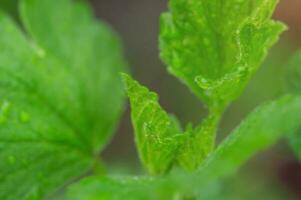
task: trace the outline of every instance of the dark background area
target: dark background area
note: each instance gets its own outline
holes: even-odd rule
[[[107,22],[118,32],[124,44],[125,53],[130,66],[130,70],[135,78],[159,94],[162,106],[168,111],[175,114],[181,121],[184,126],[188,122],[198,123],[202,119],[206,112],[199,100],[190,93],[188,89],[177,80],[166,72],[166,68],[159,59],[158,43],[159,25],[159,17],[161,13],[167,10],[167,0],[90,0],[91,4],[98,18]],[[285,22],[288,26],[290,30],[283,34],[278,44],[273,48],[265,62],[253,79],[240,99],[233,104],[226,112],[219,130],[218,141],[220,141],[255,107],[261,103],[279,96],[283,91],[283,82],[285,69],[285,65],[291,53],[301,48],[301,0],[281,0],[274,17],[278,20]],[[300,166],[287,146],[286,142],[282,141],[273,148],[251,160],[243,169],[250,173],[250,171],[257,172],[258,177],[267,176],[276,181],[290,192],[301,195],[301,170]],[[127,108],[114,139],[103,154],[105,160],[113,166],[130,166],[128,173],[137,173],[140,169],[138,160],[133,140],[133,132],[130,120],[130,113],[128,108]],[[1,7],[17,17],[17,0],[0,0]],[[111,171],[115,171],[112,167]],[[262,181],[260,177],[258,180]]]

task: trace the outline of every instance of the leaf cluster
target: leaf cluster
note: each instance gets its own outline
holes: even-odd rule
[[[111,138],[123,108],[124,92],[122,81],[119,74],[127,70],[118,36],[104,23],[95,20],[88,5],[82,1],[60,0],[20,0],[19,11],[22,24],[18,25],[6,13],[0,12],[0,199],[7,200],[23,199],[28,200],[55,198],[52,194],[60,188],[95,168],[94,175],[81,180],[69,187],[65,200],[103,200],[126,199],[130,200],[175,199],[206,199],[213,188],[218,187],[222,179],[235,173],[242,164],[258,152],[270,147],[281,137],[286,137],[297,155],[301,158],[301,141],[299,136],[301,120],[301,53],[294,56],[288,66],[287,81],[287,94],[276,100],[261,105],[247,116],[220,145],[215,144],[216,135],[223,113],[231,103],[238,98],[285,27],[282,23],[272,20],[272,15],[278,2],[277,0],[169,0],[169,11],[161,15],[160,36],[160,54],[170,73],[184,83],[208,107],[208,114],[196,127],[189,124],[183,127],[176,117],[166,112],[159,104],[157,94],[123,73],[122,77],[131,106],[131,115],[137,149],[143,166],[151,176],[125,177],[96,175],[102,173],[99,155]]]

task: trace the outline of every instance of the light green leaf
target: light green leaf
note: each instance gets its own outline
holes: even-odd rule
[[[180,166],[189,171],[192,171],[198,168],[205,158],[214,150],[215,146],[215,137],[220,116],[218,115],[212,115],[203,120],[203,121],[200,125],[195,128],[188,126],[184,134],[183,141],[178,152],[177,160]]]
[[[198,127],[194,128],[190,125],[183,131],[178,121],[174,116],[170,116],[159,106],[157,94],[150,92],[147,88],[142,86],[137,82],[133,80],[128,76],[124,75],[124,80],[127,86],[128,95],[131,103],[132,121],[135,131],[135,138],[141,161],[151,174],[160,174],[166,172],[177,161],[180,166],[189,171],[195,170],[214,148],[217,124],[219,120],[220,115],[211,115],[201,123]]]
[[[25,28],[29,31],[27,35],[10,19],[5,14],[0,13],[0,160],[0,199],[6,200],[25,199],[42,199],[75,177],[80,175],[89,170],[100,150],[108,141],[122,109],[122,84],[118,77],[119,71],[123,69],[124,65],[118,40],[115,35],[108,27],[95,21],[86,4],[80,3],[73,3],[69,0],[56,1],[48,0],[21,0],[21,13]]]
[[[179,124],[175,122],[174,118],[169,116],[161,107],[158,102],[158,96],[154,92],[150,92],[146,87],[139,85],[140,84],[127,75],[123,75],[131,105],[131,109],[132,123],[134,127],[135,135],[135,139],[141,161],[147,170],[152,174],[161,174],[167,171],[171,167],[178,150],[181,138],[181,131],[179,128]]]
[[[181,80],[199,97],[208,105],[210,110],[221,112],[232,101],[238,97],[253,74],[259,66],[266,55],[268,49],[275,43],[280,33],[286,28],[281,24],[270,19],[278,0],[248,0],[242,1],[230,0],[226,1],[222,0],[213,0],[209,1],[201,0],[170,0],[169,8],[169,12],[162,15],[161,20],[160,46],[162,58],[167,65],[170,72]]]
[[[238,169],[242,165],[255,154],[266,149],[277,142],[282,136],[286,136],[297,130],[301,123],[301,97],[291,96],[286,96],[275,101],[259,107],[247,117],[215,151],[210,155],[199,169],[192,173],[187,173],[182,171],[176,171],[164,177],[158,177],[146,180],[142,177],[137,177],[128,186],[120,187],[124,179],[127,186],[127,179],[120,178],[120,180],[114,178],[101,179],[96,177],[75,185],[69,192],[71,199],[85,200],[101,198],[103,194],[113,194],[117,197],[125,193],[125,191],[130,191],[133,195],[137,186],[137,194],[144,194],[143,199],[180,199],[184,197],[196,197],[196,195],[203,197],[210,192],[210,188],[214,182],[219,181],[230,175],[233,175]],[[139,199],[139,197],[131,196],[132,199]],[[112,181],[107,183],[107,179]],[[111,198],[102,198],[106,200]],[[116,183],[119,186],[115,187]]]

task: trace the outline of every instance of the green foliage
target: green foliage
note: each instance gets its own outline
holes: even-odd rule
[[[286,84],[286,88],[288,92],[295,94],[301,95],[301,50],[294,55],[292,57],[288,63],[287,65]],[[301,130],[301,124],[297,132],[295,132],[290,135],[289,136],[289,142],[292,148],[300,160],[301,158],[301,140],[300,136]]]
[[[19,0],[0,0],[0,9],[3,11],[10,13],[10,15],[15,16],[13,17],[17,18],[17,8],[16,4],[17,5]]]
[[[140,178],[130,177],[91,177],[83,180],[76,185],[72,185],[70,188],[67,199],[72,200],[109,200],[107,199],[114,200],[124,199],[131,200],[136,200],[140,199],[147,200],[154,199],[156,195],[155,193],[151,194],[145,189],[150,189],[152,181],[152,179],[139,177]]]
[[[301,50],[294,55],[292,57],[289,62],[286,66],[287,66],[286,83],[286,88],[289,92],[297,94],[301,94],[301,54]]]
[[[275,43],[280,33],[286,28],[281,24],[270,19],[277,3],[277,0],[266,0],[230,1],[224,2],[217,0],[208,2],[197,0],[188,1],[182,0],[171,0],[168,13],[162,15],[160,42],[162,59],[167,63],[170,72],[188,85],[209,107],[209,116],[193,129],[189,124],[181,137],[177,137],[180,141],[175,142],[169,137],[172,133],[162,134],[170,123],[168,116],[164,112],[164,119],[160,120],[160,116],[156,116],[154,121],[150,115],[156,113],[148,101],[157,100],[157,96],[141,94],[142,100],[131,101],[133,123],[136,133],[140,138],[149,135],[149,131],[143,133],[142,129],[145,124],[155,123],[157,127],[162,126],[161,130],[155,130],[153,135],[161,135],[157,138],[172,141],[168,143],[162,141],[160,154],[167,150],[171,155],[177,152],[176,161],[185,169],[191,171],[195,170],[215,147],[215,138],[219,121],[223,112],[229,103],[238,97],[266,55],[268,49]],[[143,149],[148,141],[136,139],[139,151],[143,162],[147,159],[157,163],[157,168],[163,168],[159,171],[165,171],[172,161],[173,156],[168,156],[165,162],[160,161],[160,156],[147,156]],[[131,88],[130,99],[132,99],[132,92],[136,93],[135,88]],[[148,139],[149,143],[153,144],[159,143]],[[140,116],[140,113],[144,114],[148,117]],[[156,151],[154,147],[150,147],[152,151]],[[150,173],[154,171],[149,168]],[[176,150],[177,145],[179,150]],[[177,143],[172,145],[170,143]]]
[[[116,122],[122,109],[123,91],[122,83],[117,75],[119,71],[123,70],[125,64],[120,54],[120,42],[116,36],[107,25],[94,20],[89,7],[84,3],[77,2],[70,6],[70,0],[63,0],[55,3],[49,0],[26,0],[21,5],[21,15],[26,29],[31,35],[37,50],[40,54],[48,56],[60,63],[67,73],[75,79],[77,83],[69,83],[73,89],[68,91],[66,88],[64,98],[68,98],[68,92],[77,93],[75,99],[60,100],[60,104],[65,104],[69,106],[60,106],[67,117],[73,120],[85,137],[91,142],[97,142],[94,144],[95,150],[100,149],[109,139]],[[68,85],[67,79],[62,79]],[[58,88],[54,86],[54,91]],[[65,108],[69,108],[67,112]],[[72,112],[79,111],[76,113]]]
[[[95,21],[88,6],[83,3],[73,3],[69,0],[21,0],[20,5],[21,18],[28,35],[24,33],[6,14],[0,13],[0,159],[0,199],[6,200],[25,199],[41,199],[74,178],[89,170],[94,163],[94,159],[109,140],[122,110],[123,94],[123,87],[118,75],[125,65],[122,57],[118,38],[105,24]]]
[[[150,92],[146,87],[142,86],[136,81],[132,80],[128,75],[123,75],[131,105],[132,121],[135,130],[135,138],[140,157],[142,162],[148,171],[152,174],[161,174],[170,169],[173,164],[177,163],[184,168],[190,171],[195,170],[213,149],[215,137],[216,125],[219,120],[219,116],[214,115],[210,116],[202,122],[200,126],[194,128],[189,124],[184,132],[174,117],[171,118],[161,107],[158,102],[158,96],[154,92]]]
[[[230,135],[222,144],[220,144],[213,154],[209,157],[200,169],[206,175],[206,179],[216,179],[223,176],[231,174],[248,159],[256,153],[263,150],[272,145],[283,135],[288,135],[296,131],[300,125],[301,119],[301,96],[285,96],[275,101],[259,107],[248,116]]]
[[[182,194],[182,196],[199,196],[202,200],[210,191],[210,186],[220,179],[235,173],[240,166],[258,152],[266,149],[275,143],[281,136],[288,135],[296,131],[300,125],[301,117],[301,97],[297,96],[285,96],[277,100],[261,106],[251,113],[209,157],[205,161],[199,169],[192,173],[186,173],[182,171],[176,171],[165,177],[159,177],[145,180],[145,178],[137,178],[127,185],[127,179],[111,179],[112,185],[107,186],[107,178],[92,177],[72,187],[70,191],[71,199],[83,200],[90,199],[101,199],[102,192],[96,188],[105,188],[108,193],[116,195],[125,193],[132,190],[137,187],[137,196],[132,192],[128,199],[141,199],[139,195],[143,193],[145,199],[171,199],[178,194]],[[126,183],[125,187],[116,187],[116,185],[121,185]],[[81,197],[91,197],[89,198],[79,198]],[[164,194],[171,196],[163,196]],[[144,187],[140,188],[141,184]]]
[[[170,168],[179,148],[179,145],[181,140],[180,129],[173,121],[167,113],[159,106],[157,94],[150,92],[147,88],[143,87],[126,75],[123,75],[124,81],[126,85],[128,94],[132,107],[132,120],[135,131],[135,138],[141,160],[151,174],[159,174],[163,173]]]
[[[292,59],[289,65],[287,88],[291,94],[261,106],[253,112],[219,145],[215,148],[215,137],[222,114],[228,105],[239,96],[269,50],[285,27],[271,18],[278,0],[247,0],[243,1],[231,0],[170,0],[169,12],[162,15],[160,39],[161,57],[168,66],[170,72],[186,84],[209,108],[208,116],[197,126],[189,124],[183,129],[176,117],[169,114],[158,103],[158,95],[150,91],[126,74],[122,75],[130,101],[136,144],[141,161],[150,174],[155,176],[123,177],[105,176],[94,173],[91,177],[80,180],[70,187],[66,198],[72,200],[110,200],[127,199],[132,200],[175,199],[212,199],[218,192],[221,180],[235,173],[242,164],[255,154],[271,146],[282,136],[287,136],[295,152],[301,157],[301,141],[299,136],[301,121],[301,77],[300,72],[301,58],[300,53]],[[108,26],[95,20],[89,7],[81,1],[61,0],[20,0],[20,8],[21,28],[4,13],[0,14],[0,199],[7,200],[23,199],[28,200],[48,198],[58,189],[92,168],[101,169],[99,154],[109,141],[122,110],[124,95],[119,72],[126,70],[119,39]]]
[[[208,105],[210,110],[215,111],[222,111],[232,101],[238,97],[253,74],[259,66],[266,55],[267,51],[277,39],[279,35],[284,29],[283,25],[270,19],[278,0],[247,0],[243,1],[229,0],[228,1],[218,0],[207,1],[201,0],[170,0],[169,8],[169,12],[162,15],[161,22],[160,44],[161,50],[161,56],[167,65],[170,72],[181,80],[199,97]]]
[[[215,136],[217,129],[217,125],[219,121],[220,116],[216,115],[212,115],[203,120],[203,121],[200,125],[195,128],[188,126],[184,134],[184,138],[177,157],[177,160],[180,166],[189,171],[192,171],[198,168],[205,158],[214,150],[215,146]]]

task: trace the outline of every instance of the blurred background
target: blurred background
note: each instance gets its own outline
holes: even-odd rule
[[[205,107],[177,80],[166,72],[166,68],[159,59],[158,42],[159,27],[158,23],[160,14],[167,9],[168,0],[91,0],[90,2],[98,18],[107,22],[117,31],[122,39],[127,59],[133,76],[160,95],[160,103],[166,110],[178,116],[184,126],[187,122],[199,123],[206,113]],[[301,48],[301,0],[281,0],[276,12],[274,18],[288,24],[289,30],[283,34],[278,44],[274,46],[268,57],[248,86],[244,93],[226,112],[219,130],[218,137],[219,142],[229,134],[254,107],[264,102],[275,98],[283,93],[283,84],[285,68],[285,64],[292,53]],[[285,141],[280,141],[277,145],[252,159],[241,169],[238,176],[231,178],[225,192],[232,193],[241,193],[239,199],[246,199],[260,195],[261,199],[301,199],[301,167],[291,151]],[[141,172],[133,140],[133,132],[130,120],[129,108],[127,108],[114,139],[103,154],[104,160],[108,163],[109,171],[116,173],[129,173],[136,174]],[[0,0],[1,9],[3,8],[17,19],[17,0]]]

